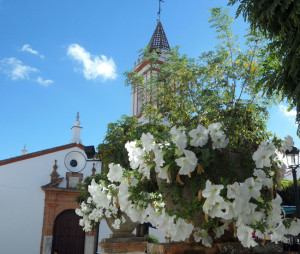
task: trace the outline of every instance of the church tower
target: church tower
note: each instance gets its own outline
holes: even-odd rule
[[[148,45],[150,51],[159,50],[160,56],[159,54],[158,64],[162,64],[167,57],[167,51],[170,49],[168,41],[160,20],[159,19],[155,30]],[[144,83],[147,84],[147,81],[151,79],[156,74],[157,70],[151,66],[151,60],[144,61],[142,57],[136,62],[132,70],[137,72],[138,76],[143,75]],[[134,116],[141,117],[141,112],[143,103],[147,100],[146,96],[141,95],[140,91],[136,88],[133,87],[131,97],[131,115]]]

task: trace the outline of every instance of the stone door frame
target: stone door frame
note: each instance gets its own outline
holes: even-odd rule
[[[79,204],[76,202],[76,198],[81,191],[76,189],[70,189],[54,187],[47,187],[43,186],[42,189],[44,190],[45,194],[44,208],[43,223],[41,241],[40,250],[40,254],[51,254],[52,243],[53,235],[53,228],[56,217],[62,212],[66,210],[79,208]],[[85,241],[84,254],[93,254],[95,250],[95,246],[97,246],[96,231],[85,232]]]

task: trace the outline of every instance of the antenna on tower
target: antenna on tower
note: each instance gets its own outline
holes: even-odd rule
[[[160,21],[161,7],[161,2],[164,2],[164,0],[159,0],[159,10],[157,14],[158,14],[158,21]]]

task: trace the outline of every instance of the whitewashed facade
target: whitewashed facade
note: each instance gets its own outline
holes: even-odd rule
[[[28,153],[24,147],[23,155],[0,161],[0,253],[6,254],[29,253],[51,253],[51,235],[44,234],[46,217],[48,216],[45,212],[48,208],[46,207],[45,190],[78,194],[79,190],[76,190],[76,184],[81,181],[86,177],[96,173],[100,173],[101,167],[101,162],[94,159],[94,155],[90,152],[94,148],[90,146],[86,147],[81,144],[79,120],[77,119],[72,130],[72,139],[69,144],[48,149],[32,153]],[[85,254],[90,254],[94,253],[93,248],[90,243],[96,241],[95,237],[91,235],[85,235],[85,242],[89,244],[85,244]],[[55,207],[57,213],[63,212],[66,209],[73,209],[77,204],[73,199],[68,201],[72,203],[71,207],[59,205]],[[104,224],[98,237],[107,237],[110,232]],[[74,167],[69,164],[73,158],[73,163],[78,164]],[[58,174],[52,174],[55,170]],[[84,151],[88,148],[89,151]]]

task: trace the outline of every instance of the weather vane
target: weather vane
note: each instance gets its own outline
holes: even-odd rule
[[[161,2],[164,2],[164,0],[159,0],[159,10],[157,14],[158,14],[158,20],[160,21],[161,5]]]

